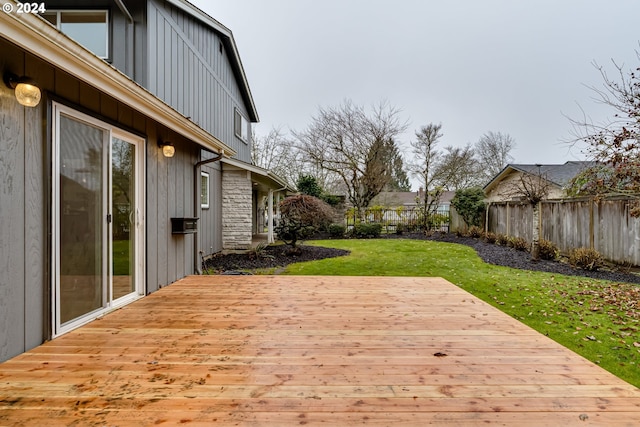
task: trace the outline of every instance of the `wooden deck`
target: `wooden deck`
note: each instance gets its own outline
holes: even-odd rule
[[[0,365],[0,426],[129,426],[164,425],[329,426],[368,425],[384,426],[469,425],[540,426],[640,425],[640,391],[442,279],[362,277],[203,276],[186,278],[126,307]]]

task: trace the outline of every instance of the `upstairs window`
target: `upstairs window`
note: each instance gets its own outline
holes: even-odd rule
[[[245,119],[243,115],[236,108],[234,116],[234,123],[235,135],[239,138],[247,144],[249,140],[248,131],[249,125],[247,119]]]
[[[42,16],[62,32],[88,49],[101,58],[107,59],[109,50],[108,11],[104,10],[87,10],[81,11],[73,10],[48,10]]]

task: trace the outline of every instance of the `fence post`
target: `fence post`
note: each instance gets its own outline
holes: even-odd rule
[[[590,248],[593,249],[595,248],[595,240],[594,231],[595,227],[594,220],[594,205],[595,199],[591,197],[589,205],[590,206],[589,215],[589,234]]]

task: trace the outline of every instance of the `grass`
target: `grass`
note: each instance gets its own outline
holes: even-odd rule
[[[113,240],[113,275],[130,275],[130,240]]]
[[[503,311],[632,384],[640,387],[640,312],[638,303],[640,295],[639,286],[547,273],[526,271],[485,264],[469,246],[440,242],[397,239],[399,240],[333,240],[308,242],[308,244],[351,250],[350,256],[289,265],[282,274],[309,275],[426,276],[442,277]]]

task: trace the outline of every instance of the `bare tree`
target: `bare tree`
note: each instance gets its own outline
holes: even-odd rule
[[[406,129],[406,124],[400,121],[398,108],[389,106],[385,101],[374,107],[369,115],[363,107],[354,105],[351,101],[345,101],[342,105],[332,108],[320,108],[318,114],[312,118],[312,123],[304,132],[293,133],[298,142],[298,146],[309,162],[316,164],[340,178],[347,192],[348,199],[357,211],[358,215],[362,214],[373,198],[382,191],[389,179],[391,166],[388,157],[389,151],[386,145]]]
[[[495,132],[489,131],[483,135],[475,144],[475,153],[479,163],[482,167],[482,176],[485,184],[495,176],[509,163],[514,160],[510,153],[516,146],[514,139],[510,135],[499,132]]]
[[[415,134],[417,139],[410,142],[412,149],[411,153],[413,158],[409,165],[409,169],[413,175],[419,179],[424,189],[424,193],[423,200],[418,200],[418,204],[422,212],[422,227],[428,228],[430,216],[436,209],[443,191],[443,187],[437,185],[436,177],[437,162],[441,154],[436,148],[442,135],[441,131],[442,125],[431,123],[422,127]]]
[[[254,133],[252,137],[251,156],[253,164],[271,171],[280,177],[286,180],[289,185],[294,186],[298,178],[302,173],[302,164],[299,153],[296,150],[292,139],[288,138],[280,128],[272,128],[266,136],[260,137]]]
[[[446,190],[457,190],[479,186],[483,183],[480,177],[482,173],[481,169],[475,157],[475,152],[472,146],[469,144],[464,147],[459,147],[447,146],[437,159],[434,175],[434,180]]]
[[[543,172],[541,172],[541,166],[537,165],[538,169],[536,173],[520,173],[517,178],[507,183],[501,193],[502,196],[520,199],[528,203],[532,206],[533,212],[531,258],[536,261],[539,260],[539,244],[540,238],[539,234],[540,212],[540,202],[546,198],[549,193],[551,183]]]
[[[637,198],[640,193],[640,67],[627,72],[621,66],[612,61],[616,71],[616,79],[611,79],[603,67],[593,63],[601,74],[604,82],[602,88],[591,87],[596,94],[597,101],[612,108],[615,113],[611,121],[599,125],[585,119],[580,121],[572,120],[578,140],[587,144],[586,153],[596,162],[592,168],[587,170],[574,180],[570,192],[578,195],[585,194],[597,195],[614,194],[626,195]],[[640,202],[636,202],[630,211],[633,216],[640,216]],[[640,52],[636,51],[636,55],[640,61]]]

